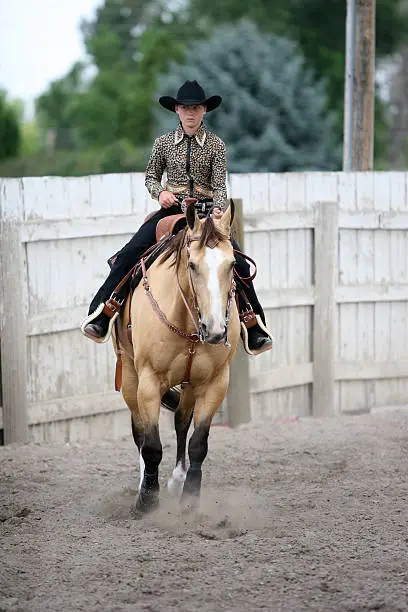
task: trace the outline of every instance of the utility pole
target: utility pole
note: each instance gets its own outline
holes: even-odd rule
[[[375,63],[375,0],[347,0],[347,24],[345,90],[343,167],[344,171],[357,170],[364,170],[368,171],[373,169],[374,134]]]

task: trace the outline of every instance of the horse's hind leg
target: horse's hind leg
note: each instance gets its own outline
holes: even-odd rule
[[[182,394],[180,404],[175,413],[174,418],[177,442],[176,465],[168,482],[168,489],[170,494],[175,497],[180,497],[186,477],[186,444],[188,432],[192,419],[194,403],[194,399],[190,389],[186,389]]]

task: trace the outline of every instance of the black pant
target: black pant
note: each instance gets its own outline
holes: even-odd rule
[[[182,213],[179,204],[166,209],[162,208],[155,213],[148,221],[144,223],[128,243],[116,254],[116,258],[109,275],[92,300],[87,314],[91,314],[100,304],[108,299],[121,280],[137,262],[146,250],[156,242],[156,226],[159,220],[167,216]],[[255,313],[261,316],[261,318],[265,324],[264,314],[255,292],[252,282],[246,281],[246,285],[243,287],[247,297]],[[235,268],[239,275],[244,278],[250,276],[250,267],[243,257],[237,254]],[[245,309],[245,304],[240,296],[240,309]],[[234,249],[240,250],[237,243],[233,241]]]

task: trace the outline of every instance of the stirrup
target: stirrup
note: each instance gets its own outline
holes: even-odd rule
[[[265,332],[270,339],[271,339],[272,345],[267,347],[262,347],[258,350],[252,351],[249,349],[248,336],[248,331],[245,323],[241,321],[240,326],[241,324],[241,336],[244,347],[246,353],[252,356],[257,355],[272,349],[275,341],[271,333],[263,323],[261,318],[259,315],[255,315],[256,317],[257,323],[261,330]]]
[[[104,303],[101,303],[96,310],[84,319],[80,327],[82,333],[86,337],[92,340],[97,343],[105,343],[109,340],[115,320],[119,316],[119,312],[116,312],[110,319],[108,328],[107,332],[105,336],[101,338],[96,338],[88,334],[85,330],[86,325],[87,325],[96,319],[103,312],[105,305]]]

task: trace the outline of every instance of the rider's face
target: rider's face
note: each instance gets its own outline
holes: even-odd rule
[[[201,124],[204,115],[206,111],[205,105],[194,105],[192,106],[176,105],[175,109],[179,117],[185,131],[193,133],[198,130]]]

